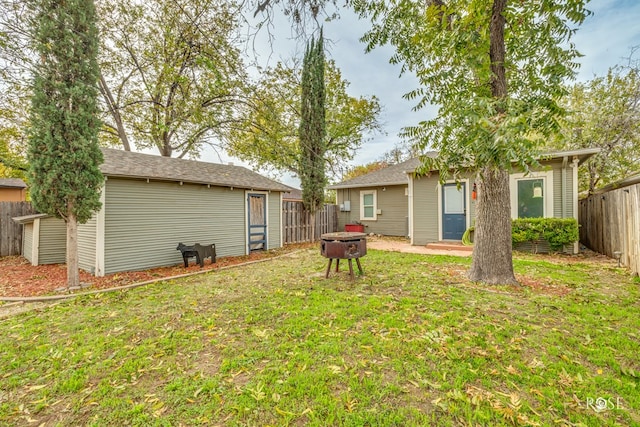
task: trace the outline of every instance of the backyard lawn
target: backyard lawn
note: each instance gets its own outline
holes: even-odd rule
[[[0,320],[0,425],[81,425],[362,426],[493,425],[518,426],[569,426],[640,425],[640,282],[612,264],[549,257],[517,256],[515,267],[524,287],[487,287],[464,279],[470,258],[407,254],[372,250],[361,260],[366,274],[351,283],[346,272],[324,279],[325,260],[314,247],[266,262],[123,291],[81,297]]]

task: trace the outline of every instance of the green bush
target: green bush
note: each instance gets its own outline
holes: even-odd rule
[[[551,249],[555,251],[562,250],[563,246],[571,244],[579,240],[579,226],[577,220],[573,218],[523,218],[512,220],[512,244],[529,242],[535,245],[542,241],[547,241]],[[469,245],[473,243],[472,233],[474,230],[474,226],[470,226],[465,232],[462,239],[463,244]]]
[[[514,245],[518,243],[529,242],[535,244],[541,241],[546,240],[552,250],[561,250],[564,245],[572,244],[579,240],[579,230],[577,220],[573,218],[523,218],[512,220],[512,242]]]

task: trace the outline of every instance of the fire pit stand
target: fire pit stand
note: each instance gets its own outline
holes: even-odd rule
[[[335,271],[338,272],[340,259],[348,259],[350,276],[353,281],[355,277],[353,269],[352,260],[355,258],[360,274],[364,273],[360,262],[360,258],[366,255],[366,234],[359,232],[337,232],[333,233],[321,234],[321,255],[329,259],[325,275],[325,279],[329,277],[331,266],[334,259],[336,260],[336,267]]]

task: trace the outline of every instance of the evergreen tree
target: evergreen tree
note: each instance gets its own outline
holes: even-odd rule
[[[28,153],[29,171],[33,205],[39,211],[65,220],[67,227],[67,283],[69,287],[79,285],[77,246],[77,224],[86,222],[101,205],[99,191],[103,183],[103,177],[98,167],[103,160],[98,144],[98,133],[100,126],[97,104],[99,70],[97,60],[98,37],[95,22],[95,7],[92,0],[39,0],[35,5],[33,27],[35,50],[40,58],[34,69],[34,83]]]
[[[302,87],[301,102],[301,118],[299,130],[300,146],[300,167],[299,167],[303,201],[306,209],[310,211],[314,220],[311,225],[315,224],[315,213],[322,205],[324,201],[324,191],[326,183],[325,170],[325,157],[326,146],[325,135],[326,131],[325,116],[325,84],[324,77],[325,61],[322,30],[317,41],[312,38],[307,46],[304,58],[301,83]]]

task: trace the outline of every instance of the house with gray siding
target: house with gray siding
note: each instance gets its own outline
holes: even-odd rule
[[[140,270],[179,264],[182,260],[180,252],[175,249],[179,242],[188,243],[215,244],[218,256],[234,256],[247,254],[254,250],[282,247],[282,230],[281,209],[283,192],[292,191],[290,187],[262,176],[244,167],[157,156],[113,149],[103,149],[104,161],[100,168],[106,180],[101,192],[102,208],[86,223],[78,226],[79,267],[98,276],[124,271]]]
[[[340,207],[339,221],[342,228],[345,224],[357,222],[365,226],[365,232],[395,236],[407,236],[415,246],[442,241],[460,241],[464,232],[475,222],[476,201],[474,195],[476,187],[475,176],[465,174],[459,182],[452,181],[440,183],[438,170],[420,174],[415,172],[421,163],[417,157],[404,162],[328,187],[337,191],[337,203]],[[511,208],[512,218],[539,217],[578,218],[578,166],[600,150],[598,149],[580,149],[582,150],[548,153],[539,158],[541,167],[526,174],[515,169],[510,174]],[[577,252],[577,242],[572,250]],[[438,153],[428,153],[430,157]]]
[[[328,187],[328,188],[336,191],[337,198],[336,202],[339,206],[338,221],[338,228],[343,230],[346,224],[362,224],[365,228],[365,232],[393,236],[409,237],[409,200],[408,187],[409,177],[408,172],[415,170],[420,164],[419,158],[414,158],[407,161],[380,169],[367,174],[356,177]]]
[[[23,225],[22,236],[22,255],[33,265],[53,264],[64,263],[66,258],[66,224],[63,220],[44,214],[34,214],[20,217],[14,217],[13,221]]]

